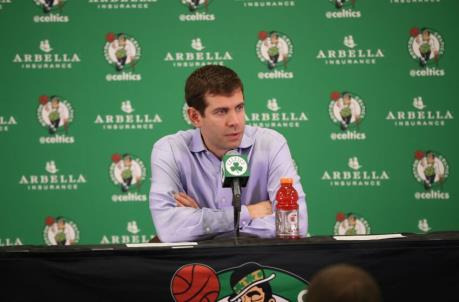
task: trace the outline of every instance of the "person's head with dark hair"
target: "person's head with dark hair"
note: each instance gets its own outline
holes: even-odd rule
[[[188,107],[187,113],[190,120],[195,127],[200,129],[201,134],[205,147],[220,159],[227,151],[239,147],[244,133],[245,125],[245,119],[243,86],[239,76],[230,68],[218,65],[207,65],[196,70],[188,77],[185,87],[185,97]]]
[[[185,85],[185,99],[188,106],[196,109],[201,115],[205,116],[205,110],[208,104],[206,101],[206,96],[213,95],[230,96],[239,90],[243,93],[243,85],[238,75],[234,71],[227,67],[218,65],[207,65],[194,71],[188,78]]]
[[[379,302],[382,300],[379,287],[375,280],[369,273],[358,267],[346,264],[339,264],[324,268],[314,275],[311,281],[304,301],[311,302]]]

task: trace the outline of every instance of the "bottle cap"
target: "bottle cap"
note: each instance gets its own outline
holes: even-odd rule
[[[293,178],[290,178],[284,177],[280,179],[280,183],[283,184],[293,184]]]

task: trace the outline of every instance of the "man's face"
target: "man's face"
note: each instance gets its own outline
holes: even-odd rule
[[[435,160],[435,157],[431,154],[430,153],[427,157],[427,163],[430,164],[434,164]]]
[[[193,108],[189,108],[189,113],[190,119],[197,128],[200,128],[203,139],[206,146],[210,151],[220,158],[229,150],[237,148],[241,143],[244,131],[245,121],[244,100],[242,91],[238,88],[231,96],[211,95],[206,95],[205,98],[207,105],[203,116]]]

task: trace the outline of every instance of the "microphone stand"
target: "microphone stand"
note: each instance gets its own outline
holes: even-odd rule
[[[239,231],[239,224],[241,208],[241,196],[240,183],[239,178],[235,178],[234,180],[233,178],[232,186],[233,198],[232,202],[234,210],[234,220],[235,240],[235,244],[238,245]]]

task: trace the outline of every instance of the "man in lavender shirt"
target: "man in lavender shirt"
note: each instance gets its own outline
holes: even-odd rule
[[[248,156],[250,176],[246,187],[242,189],[241,199],[240,232],[264,238],[274,238],[275,234],[274,200],[282,177],[290,177],[294,179],[294,186],[298,192],[299,198],[300,236],[306,236],[308,226],[305,196],[298,176],[294,166],[286,140],[283,136],[274,130],[249,126],[245,126],[244,94],[242,82],[234,71],[226,67],[217,65],[210,65],[197,69],[188,77],[185,87],[185,98],[189,108],[187,114],[196,129],[184,131],[163,137],[154,144],[151,157],[151,167],[152,179],[149,199],[151,212],[158,237],[163,242],[197,241],[211,238],[226,233],[234,232],[234,214],[231,188],[223,188],[221,179],[221,159],[226,152],[233,149]]]

